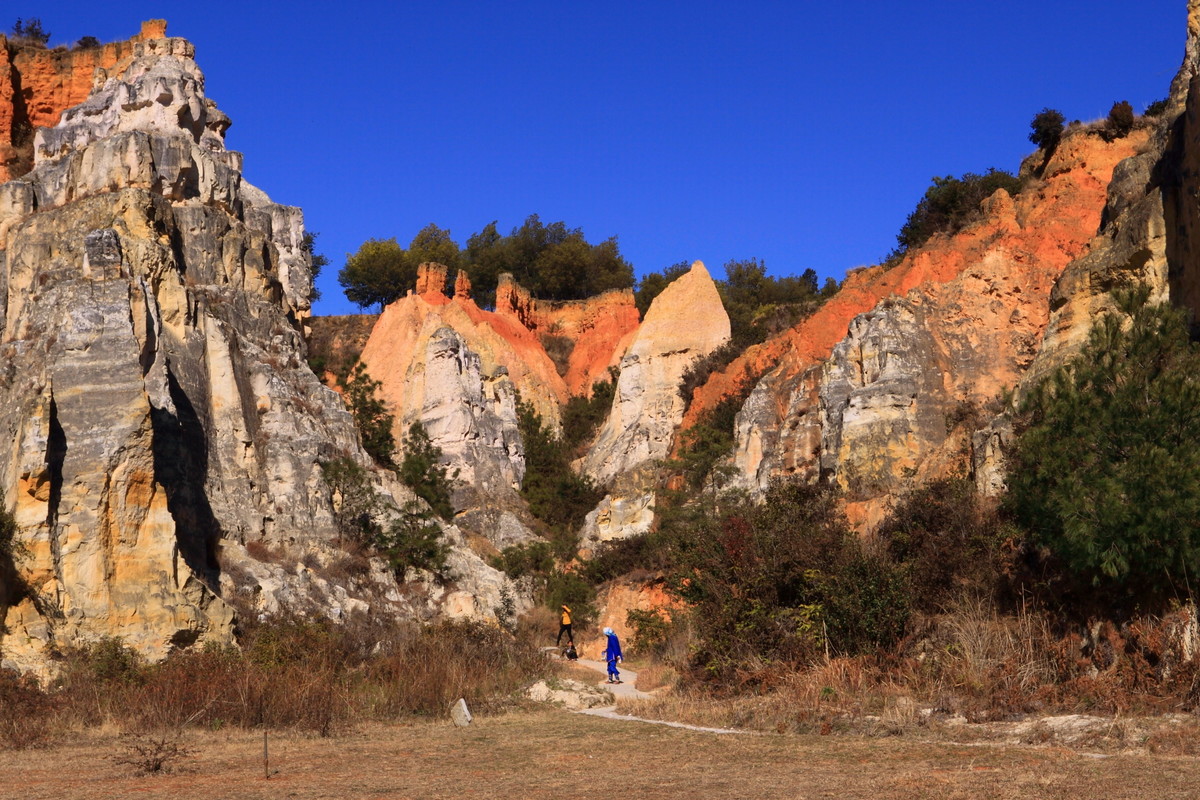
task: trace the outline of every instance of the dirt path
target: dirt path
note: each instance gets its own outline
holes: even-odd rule
[[[617,684],[611,684],[607,682],[607,666],[605,662],[587,659],[578,659],[575,663],[593,670],[605,677],[597,685],[613,694],[616,699],[649,699],[654,696],[650,693],[641,691],[636,688],[637,673],[620,664],[619,668],[621,683]]]
[[[588,659],[578,659],[575,663],[595,671],[605,677],[595,685],[612,693],[615,699],[638,700],[651,699],[655,694],[636,689],[637,673],[621,664],[619,671],[622,683],[612,684],[607,682],[607,663]],[[621,721],[631,721],[706,733],[727,734],[760,735],[755,731],[749,731],[734,729],[707,727],[672,721],[657,720],[618,713],[616,705],[577,710],[577,713]]]

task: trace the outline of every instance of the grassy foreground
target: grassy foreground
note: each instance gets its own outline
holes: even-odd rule
[[[713,735],[547,710],[519,711],[479,719],[467,730],[454,729],[446,720],[396,725],[368,724],[341,738],[322,739],[295,732],[271,734],[271,779],[263,778],[261,733],[246,730],[188,731],[184,743],[196,752],[171,774],[137,777],[111,759],[119,746],[116,737],[97,730],[51,749],[0,752],[0,796],[27,800],[107,797],[240,798],[553,798],[607,795],[635,798],[872,798],[1096,798],[1191,797],[1200,778],[1200,763],[1194,758],[1130,755],[1096,758],[1060,748],[970,746],[923,742],[901,737],[873,738],[782,735]]]

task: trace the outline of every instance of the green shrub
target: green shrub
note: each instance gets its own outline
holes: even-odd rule
[[[404,442],[404,455],[397,473],[402,481],[429,505],[433,512],[446,521],[453,517],[454,510],[451,498],[451,480],[457,477],[457,470],[451,476],[447,467],[441,464],[442,451],[432,443],[423,425],[415,421],[410,427],[408,435]]]
[[[563,570],[554,570],[546,577],[545,606],[556,611],[562,605],[566,605],[572,609],[573,623],[580,628],[587,627],[595,621],[598,612],[595,606],[595,588],[576,572]]]
[[[1100,134],[1105,141],[1111,142],[1126,136],[1131,132],[1135,121],[1135,115],[1131,104],[1126,101],[1118,101],[1112,106],[1104,124],[1101,129]]]
[[[101,47],[101,42],[95,36],[83,36],[76,42],[75,47],[77,49],[89,49]]]
[[[1031,132],[1028,140],[1040,149],[1045,150],[1048,154],[1053,152],[1057,147],[1063,134],[1065,119],[1061,112],[1050,108],[1045,108],[1035,115],[1030,124]]]
[[[934,613],[944,611],[967,596],[990,598],[1002,588],[1012,567],[1010,560],[1021,537],[1019,531],[1002,521],[988,502],[981,499],[970,479],[955,477],[936,481],[906,493],[875,531],[874,536],[891,560],[905,570],[911,587],[912,605],[919,610]]]
[[[734,679],[753,664],[800,664],[830,652],[851,655],[891,645],[904,633],[909,607],[906,578],[902,570],[883,556],[865,551],[859,538],[849,530],[837,507],[836,495],[828,489],[794,484],[772,486],[762,504],[740,501],[721,509],[719,515],[692,514],[664,524],[676,557],[671,591],[691,607],[689,611],[698,639],[693,664],[704,675],[721,681]]]
[[[351,459],[341,458],[321,463],[323,477],[335,495],[334,519],[340,535],[361,544],[372,544],[383,532],[376,520],[389,506],[376,490],[367,471]]]
[[[661,272],[652,272],[645,275],[638,283],[635,293],[635,304],[643,319],[653,301],[669,284],[689,271],[691,266],[688,261],[680,261],[668,267]]]
[[[570,466],[570,454],[564,441],[554,436],[531,405],[521,402],[518,407],[519,428],[525,448],[526,469],[520,492],[528,503],[531,513],[549,526],[567,549],[574,543],[576,533],[587,513],[595,507],[604,495],[589,480],[575,473]]]
[[[576,396],[571,397],[563,408],[562,413],[563,445],[567,452],[573,455],[579,452],[590,440],[597,429],[606,419],[611,409],[615,394],[618,371],[610,367],[609,380],[594,382],[590,397]]]
[[[378,398],[377,393],[381,385],[367,373],[365,365],[360,362],[353,367],[348,378],[343,384],[343,396],[354,419],[362,441],[363,449],[381,466],[395,470],[394,456],[395,444],[392,432],[393,418],[383,401]]]
[[[632,639],[630,643],[630,650],[639,654],[653,654],[666,643],[671,633],[672,621],[669,615],[661,609],[644,610],[640,609],[630,609],[626,615],[626,623],[632,631]]]
[[[936,234],[954,234],[978,218],[981,213],[981,203],[1001,188],[1014,195],[1020,191],[1021,185],[1018,179],[1006,171],[991,168],[982,175],[967,173],[960,178],[949,176],[932,178],[932,183],[897,235],[898,253],[919,247]]]
[[[537,541],[532,543],[514,545],[504,548],[499,555],[492,559],[491,566],[504,572],[511,578],[515,580],[528,575],[543,575],[549,573],[554,567],[555,563],[553,551],[549,542]]]
[[[1159,117],[1165,113],[1169,106],[1169,99],[1165,98],[1153,102],[1148,105],[1144,112],[1144,116],[1149,117]]]
[[[1115,295],[1120,311],[1097,320],[1080,355],[1029,393],[1015,414],[1016,443],[1010,461],[1006,505],[1035,541],[1062,561],[1064,580],[1086,596],[1109,605],[1124,602],[1164,602],[1167,598],[1192,596],[1196,566],[1200,559],[1200,465],[1200,414],[1200,346],[1190,340],[1184,313],[1165,305],[1149,305],[1147,287]]]
[[[443,541],[441,529],[432,519],[430,514],[419,507],[417,503],[409,502],[400,514],[376,540],[375,547],[386,557],[396,573],[401,579],[408,567],[430,571],[443,580],[447,579],[446,568],[449,546]]]

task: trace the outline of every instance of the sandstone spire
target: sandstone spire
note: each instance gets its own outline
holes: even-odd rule
[[[651,460],[665,458],[670,451],[675,429],[682,418],[685,404],[678,391],[683,374],[696,360],[709,354],[730,338],[730,324],[714,282],[702,263],[697,260],[688,272],[675,280],[654,300],[629,349],[621,360],[615,402],[608,418],[583,462],[583,470],[596,481],[606,484],[617,476]]]

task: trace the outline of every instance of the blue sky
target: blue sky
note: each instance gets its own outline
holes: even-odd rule
[[[592,242],[618,235],[622,252],[640,274],[700,258],[718,275],[729,259],[757,257],[775,274],[796,274],[811,266],[824,278],[879,259],[894,246],[896,232],[934,176],[1019,166],[1032,116],[1046,106],[1062,109],[1068,120],[1102,118],[1115,100],[1128,99],[1138,111],[1165,94],[1184,51],[1186,0],[1025,2],[656,2],[459,2],[119,3],[65,1],[10,10],[12,16],[40,16],[55,45],[91,35],[106,41],[130,37],[143,19],[166,17],[170,33],[194,41],[209,95],[234,120],[226,143],[245,154],[246,177],[280,202],[302,206],[331,265],[321,280],[320,314],[353,313],[335,280],[345,256],[367,238],[397,237],[403,245],[429,221],[448,229],[460,243],[494,219],[505,233],[531,213],[582,228]]]

